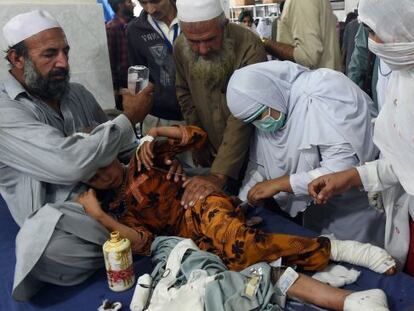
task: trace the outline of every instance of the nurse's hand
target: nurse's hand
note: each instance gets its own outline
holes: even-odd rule
[[[253,205],[264,199],[273,197],[280,192],[292,192],[292,191],[288,175],[277,178],[264,181],[257,184],[249,190],[247,197],[249,203],[253,204]]]
[[[362,182],[359,175],[358,171],[354,168],[348,170],[336,173],[325,175],[318,178],[309,183],[308,187],[308,191],[310,195],[314,200],[316,204],[326,204],[331,197],[335,195],[341,194],[347,191],[353,187],[358,187],[362,186]]]

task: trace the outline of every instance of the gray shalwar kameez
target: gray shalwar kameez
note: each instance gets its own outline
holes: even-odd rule
[[[82,206],[75,203],[65,203],[83,190],[78,181],[89,179],[99,167],[107,165],[121,152],[130,149],[135,143],[133,129],[128,119],[123,114],[112,121],[108,121],[104,113],[92,95],[82,85],[71,83],[60,103],[61,115],[44,103],[28,94],[23,87],[10,73],[6,80],[0,84],[0,192],[7,204],[14,219],[21,228],[16,239],[16,262],[13,297],[18,300],[26,300],[35,294],[43,281],[61,285],[71,285],[81,283],[103,264],[101,246],[107,235],[107,230],[86,214]],[[93,126],[97,126],[88,137],[76,133]]]

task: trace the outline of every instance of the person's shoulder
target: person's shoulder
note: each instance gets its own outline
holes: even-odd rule
[[[107,31],[112,31],[120,29],[124,27],[125,27],[125,25],[119,18],[115,17],[104,25]]]
[[[133,32],[138,31],[142,29],[152,29],[152,27],[150,24],[148,20],[148,15],[146,12],[142,11],[140,15],[133,18],[127,25],[126,30],[127,28],[127,33],[133,31]]]
[[[257,35],[252,31],[243,26],[233,23],[229,23],[227,26],[230,38],[233,38],[236,42],[237,43],[242,43],[249,42],[249,44],[253,42],[260,42],[260,39],[258,35]]]
[[[306,11],[307,8],[315,7],[319,7],[319,8],[325,5],[323,2],[327,2],[329,6],[331,6],[330,5],[329,1],[321,0],[304,0],[306,1],[298,0],[286,0],[283,9],[283,14],[281,15],[288,15],[292,18],[297,16],[298,19],[303,18],[294,13],[298,11],[298,10],[303,11],[301,12]]]
[[[183,33],[181,33],[174,42],[174,56],[176,57],[180,57],[184,48],[185,48],[188,43],[187,42],[185,37]]]
[[[174,42],[175,46],[181,46],[186,43],[186,39],[184,34],[182,32],[176,39]]]
[[[314,86],[315,90],[324,90],[328,91],[332,89],[337,90],[337,92],[342,93],[345,89],[350,95],[352,94],[359,93],[360,88],[354,83],[343,73],[329,68],[319,68],[319,69],[308,71],[310,72],[306,73],[310,75],[310,83]]]

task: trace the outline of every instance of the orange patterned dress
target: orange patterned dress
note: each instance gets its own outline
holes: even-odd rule
[[[129,169],[124,199],[127,209],[119,221],[138,231],[143,241],[141,254],[148,254],[155,235],[169,235],[190,238],[202,249],[217,254],[231,270],[241,270],[248,266],[261,261],[271,262],[281,257],[286,265],[295,264],[305,270],[319,270],[325,267],[329,261],[330,249],[329,239],[321,237],[314,239],[283,234],[267,233],[246,226],[244,214],[235,206],[230,198],[223,194],[217,193],[210,195],[204,200],[197,202],[193,208],[185,210],[180,203],[183,190],[181,182],[167,181],[166,176],[168,168],[163,164],[165,159],[173,156],[178,153],[203,146],[207,136],[205,132],[194,126],[179,126],[182,133],[182,141],[170,140],[156,141],[154,148],[154,169],[137,171],[136,158],[131,159]]]

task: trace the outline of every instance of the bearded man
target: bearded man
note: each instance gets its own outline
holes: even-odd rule
[[[196,176],[189,179],[184,183],[185,190],[182,201],[183,207],[192,207],[198,199],[202,199],[214,191],[218,191],[231,181],[239,181],[239,175],[249,149],[250,137],[252,130],[251,126],[233,117],[227,108],[226,99],[226,90],[228,81],[235,70],[250,64],[266,61],[266,54],[259,38],[246,28],[235,24],[229,24],[225,16],[219,0],[177,0],[178,17],[183,35],[178,38],[174,47],[174,54],[177,74],[176,79],[177,98],[187,125],[195,125],[205,130],[208,135],[208,146],[194,157],[196,163],[211,167],[209,174],[204,176]]]
[[[82,282],[104,264],[101,247],[108,234],[106,229],[86,215],[81,205],[61,203],[79,194],[82,186],[79,182],[90,179],[99,167],[111,163],[118,154],[135,146],[134,124],[142,121],[151,108],[153,86],[148,87],[136,96],[124,95],[124,114],[108,122],[104,113],[92,95],[82,85],[69,82],[69,46],[64,32],[58,22],[47,12],[37,10],[15,16],[5,24],[3,31],[8,47],[6,59],[10,64],[9,74],[0,86],[0,193],[5,200],[14,219],[21,228],[16,239],[16,264],[13,291],[13,297],[18,300],[27,300],[37,292],[43,283],[50,283],[69,286]],[[79,132],[90,127],[96,127],[88,137]]]

